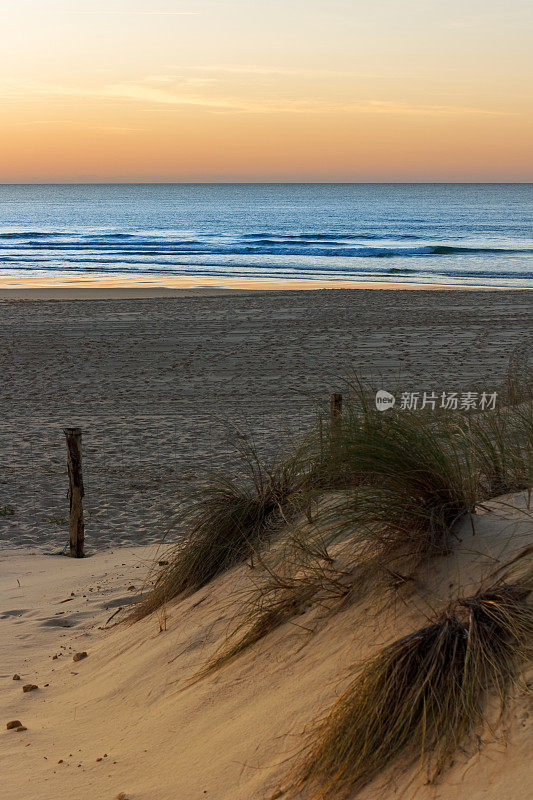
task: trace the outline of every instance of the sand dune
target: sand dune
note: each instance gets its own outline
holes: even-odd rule
[[[480,577],[531,542],[531,519],[523,514],[524,494],[494,502],[476,517],[474,536],[467,520],[455,529],[460,541],[452,556],[434,560],[416,574],[416,602],[389,607],[378,614],[367,599],[334,616],[313,610],[282,627],[215,674],[189,686],[189,680],[226,635],[239,590],[248,579],[249,567],[237,567],[178,605],[169,606],[165,625],[157,614],[131,626],[103,627],[110,614],[137,593],[153,550],[146,547],[120,549],[80,561],[48,556],[12,556],[2,561],[1,667],[2,773],[5,796],[36,800],[91,800],[123,796],[131,800],[195,800],[206,797],[218,800],[259,800],[283,796],[287,767],[302,741],[301,733],[317,714],[327,710],[344,686],[348,668],[386,643],[424,624],[428,610],[426,600],[442,605],[458,593],[476,590]],[[459,753],[452,767],[433,785],[424,785],[409,766],[387,785],[372,784],[359,797],[415,797],[419,800],[521,800],[531,775],[528,741],[529,712],[525,696],[518,697],[503,735],[494,739],[485,731],[478,745]],[[6,731],[6,722],[19,719],[27,731]],[[39,689],[23,694],[24,683],[36,683]],[[73,653],[86,650],[87,658],[74,663]],[[22,681],[12,681],[13,672],[19,672]]]

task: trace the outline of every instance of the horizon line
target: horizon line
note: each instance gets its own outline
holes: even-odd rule
[[[533,178],[526,180],[358,180],[240,180],[194,180],[190,181],[182,180],[97,180],[91,181],[79,180],[57,181],[0,181],[0,186],[94,186],[115,185],[119,186],[152,185],[183,186],[202,185],[206,186],[219,185],[529,185],[533,184]]]

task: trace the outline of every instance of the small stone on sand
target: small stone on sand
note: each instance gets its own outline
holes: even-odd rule
[[[12,679],[17,681],[21,679],[19,674],[16,673],[14,674]]]
[[[30,692],[38,689],[38,686],[34,684],[27,684],[22,687],[24,693]]]
[[[7,730],[16,729],[21,726],[22,726],[22,723],[18,720],[14,720],[7,723]]]
[[[88,654],[87,653],[86,651],[81,651],[83,652],[78,652],[74,654],[73,659],[74,663],[82,660],[86,658]]]

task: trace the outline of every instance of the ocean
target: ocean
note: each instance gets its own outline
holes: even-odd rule
[[[515,287],[533,286],[533,184],[70,184],[66,185],[0,185],[0,279],[14,285],[29,278],[43,281],[96,279],[157,278],[165,286],[165,278],[194,277],[201,286],[203,278],[215,278],[222,287],[226,278],[251,278],[394,282]]]

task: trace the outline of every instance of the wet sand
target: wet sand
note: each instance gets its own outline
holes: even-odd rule
[[[118,283],[116,277],[99,277],[94,278],[48,279],[44,284],[41,278],[12,279],[0,277],[0,300],[24,299],[29,300],[46,299],[120,299],[198,296],[233,293],[273,291],[306,291],[350,289],[395,290],[409,291],[422,289],[435,291],[458,290],[457,284],[432,284],[384,281],[333,280],[273,279],[173,277],[165,277],[165,283],[161,284],[161,277],[123,278]],[[488,287],[479,285],[460,287],[461,291],[512,291],[503,287]]]

